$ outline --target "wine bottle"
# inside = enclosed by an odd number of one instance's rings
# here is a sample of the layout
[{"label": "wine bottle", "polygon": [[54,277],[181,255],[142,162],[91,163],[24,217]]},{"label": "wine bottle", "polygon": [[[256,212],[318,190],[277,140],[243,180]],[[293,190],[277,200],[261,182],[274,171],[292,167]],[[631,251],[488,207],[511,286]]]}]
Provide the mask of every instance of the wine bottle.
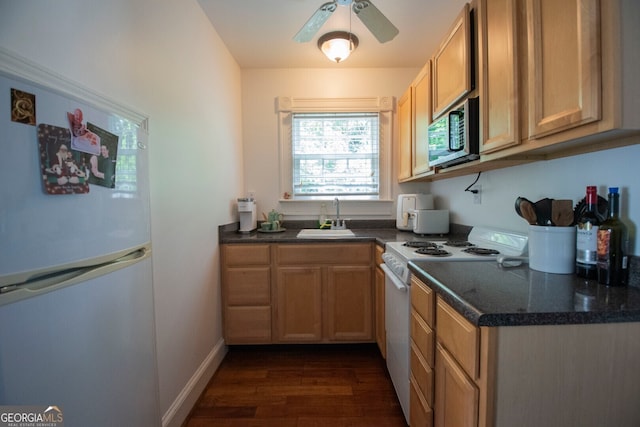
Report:
[{"label": "wine bottle", "polygon": [[627,231],[626,226],[619,220],[619,196],[617,187],[610,187],[608,196],[609,204],[609,214],[607,219],[600,224],[597,235],[597,268],[598,282],[603,285],[612,286],[624,286],[627,284],[628,272],[628,266],[626,250],[627,236]]},{"label": "wine bottle", "polygon": [[588,279],[597,279],[597,237],[599,226],[601,222],[599,217],[596,212],[597,206],[597,190],[595,186],[588,186],[586,189],[586,197],[585,199],[586,207],[584,211],[577,220],[576,227],[576,274],[580,277]]}]

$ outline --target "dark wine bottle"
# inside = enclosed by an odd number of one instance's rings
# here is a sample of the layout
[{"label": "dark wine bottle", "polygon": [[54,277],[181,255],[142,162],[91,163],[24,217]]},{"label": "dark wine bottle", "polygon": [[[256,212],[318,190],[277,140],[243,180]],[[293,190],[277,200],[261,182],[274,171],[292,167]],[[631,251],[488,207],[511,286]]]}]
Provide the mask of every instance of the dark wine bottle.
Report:
[{"label": "dark wine bottle", "polygon": [[595,186],[588,186],[586,190],[586,197],[585,199],[586,207],[584,211],[577,220],[576,227],[576,274],[580,277],[588,279],[597,279],[597,245],[598,231],[601,221],[597,214],[597,190]]},{"label": "dark wine bottle", "polygon": [[617,187],[610,187],[608,196],[609,204],[609,215],[607,219],[601,223],[598,230],[597,253],[597,268],[598,282],[603,285],[612,286],[626,286],[628,277],[628,266],[626,249],[627,239],[627,231],[626,226],[619,220],[619,196]]}]

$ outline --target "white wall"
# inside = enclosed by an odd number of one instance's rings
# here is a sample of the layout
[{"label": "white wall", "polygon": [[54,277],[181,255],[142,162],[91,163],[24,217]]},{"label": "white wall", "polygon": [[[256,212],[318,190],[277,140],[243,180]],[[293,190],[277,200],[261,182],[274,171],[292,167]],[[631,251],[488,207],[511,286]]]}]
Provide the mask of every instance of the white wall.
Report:
[{"label": "white wall", "polygon": [[[640,221],[640,198],[638,190],[638,160],[640,160],[640,144],[626,147],[613,149],[571,157],[539,162],[493,171],[482,173],[478,182],[482,187],[481,204],[473,204],[473,194],[463,190],[476,179],[476,174],[431,183],[430,188],[436,199],[442,202],[442,206],[451,210],[453,222],[468,225],[485,225],[526,232],[528,224],[515,213],[515,201],[518,196],[523,196],[534,202],[545,197],[557,199],[571,199],[575,204],[584,197],[587,185],[597,185],[598,194],[606,199],[609,186],[620,187],[621,215],[631,234],[633,245],[632,252],[637,255],[640,249],[640,243],[636,231]],[[636,142],[640,143],[640,137],[635,137]]]},{"label": "white wall", "polygon": [[207,381],[218,356],[223,352],[219,302],[218,225],[235,221],[233,200],[243,190],[242,140],[240,97],[240,71],[196,1],[140,0],[61,0],[40,2],[0,0],[0,45],[150,117],[150,153],[152,232],[160,404],[165,423],[179,425],[199,393],[198,374]]},{"label": "white wall", "polygon": [[[275,110],[275,98],[279,96],[288,96],[304,98],[330,98],[353,97],[390,96],[399,98],[419,72],[419,68],[363,69],[365,68],[342,69],[338,64],[331,68],[315,69],[246,69],[242,71],[242,104],[244,147],[245,191],[255,191],[258,212],[279,209],[278,201],[281,197],[278,186],[279,179],[278,156],[278,117]],[[392,193],[398,194],[398,185],[393,178]],[[395,170],[391,177],[398,176]],[[349,212],[349,205],[343,212]]]}]

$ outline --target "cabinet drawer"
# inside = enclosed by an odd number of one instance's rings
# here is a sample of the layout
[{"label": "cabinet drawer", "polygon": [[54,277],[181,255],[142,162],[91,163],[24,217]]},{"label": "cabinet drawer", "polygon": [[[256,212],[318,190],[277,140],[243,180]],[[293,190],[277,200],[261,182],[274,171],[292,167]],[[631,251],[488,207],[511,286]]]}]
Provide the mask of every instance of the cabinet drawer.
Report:
[{"label": "cabinet drawer", "polygon": [[413,307],[430,327],[433,328],[434,322],[434,292],[420,280],[414,276],[411,276],[411,285],[410,289],[411,297],[411,303]]},{"label": "cabinet drawer", "polygon": [[268,244],[257,245],[245,244],[238,244],[236,245],[222,245],[224,265],[228,266],[243,265],[255,265],[259,264],[264,265],[270,263],[270,248]]},{"label": "cabinet drawer", "polygon": [[438,297],[437,302],[436,314],[437,330],[437,339],[455,358],[470,377],[474,379],[478,377],[479,353],[479,330],[445,302]]},{"label": "cabinet drawer", "polygon": [[433,371],[427,362],[422,356],[414,342],[411,342],[410,363],[411,374],[416,380],[418,388],[423,394],[428,405],[433,407],[433,398],[434,376]]},{"label": "cabinet drawer", "polygon": [[433,411],[424,398],[419,389],[416,383],[416,379],[411,376],[410,381],[410,427],[433,427]]},{"label": "cabinet drawer", "polygon": [[372,250],[372,244],[368,243],[345,243],[341,244],[282,244],[276,246],[278,265],[298,265],[302,264],[309,265],[327,264],[338,265],[371,265],[373,257]]},{"label": "cabinet drawer", "polygon": [[225,291],[226,303],[229,305],[269,305],[271,292],[270,287],[270,267],[246,267],[244,268],[230,268],[225,270]]},{"label": "cabinet drawer", "polygon": [[411,312],[410,324],[411,338],[428,364],[432,367],[434,366],[434,335],[433,331],[413,308]]},{"label": "cabinet drawer", "polygon": [[256,306],[254,307],[227,307],[225,319],[225,340],[227,344],[271,343],[271,306]]}]

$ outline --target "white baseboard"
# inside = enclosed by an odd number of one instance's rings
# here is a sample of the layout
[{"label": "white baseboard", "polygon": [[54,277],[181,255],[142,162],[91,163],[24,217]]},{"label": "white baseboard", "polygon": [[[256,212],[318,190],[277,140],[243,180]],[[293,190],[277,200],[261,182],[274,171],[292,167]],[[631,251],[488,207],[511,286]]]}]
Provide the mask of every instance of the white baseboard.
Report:
[{"label": "white baseboard", "polygon": [[195,372],[169,408],[162,417],[162,427],[181,427],[183,423],[212,376],[218,368],[227,352],[227,347],[222,339],[220,339]]}]

